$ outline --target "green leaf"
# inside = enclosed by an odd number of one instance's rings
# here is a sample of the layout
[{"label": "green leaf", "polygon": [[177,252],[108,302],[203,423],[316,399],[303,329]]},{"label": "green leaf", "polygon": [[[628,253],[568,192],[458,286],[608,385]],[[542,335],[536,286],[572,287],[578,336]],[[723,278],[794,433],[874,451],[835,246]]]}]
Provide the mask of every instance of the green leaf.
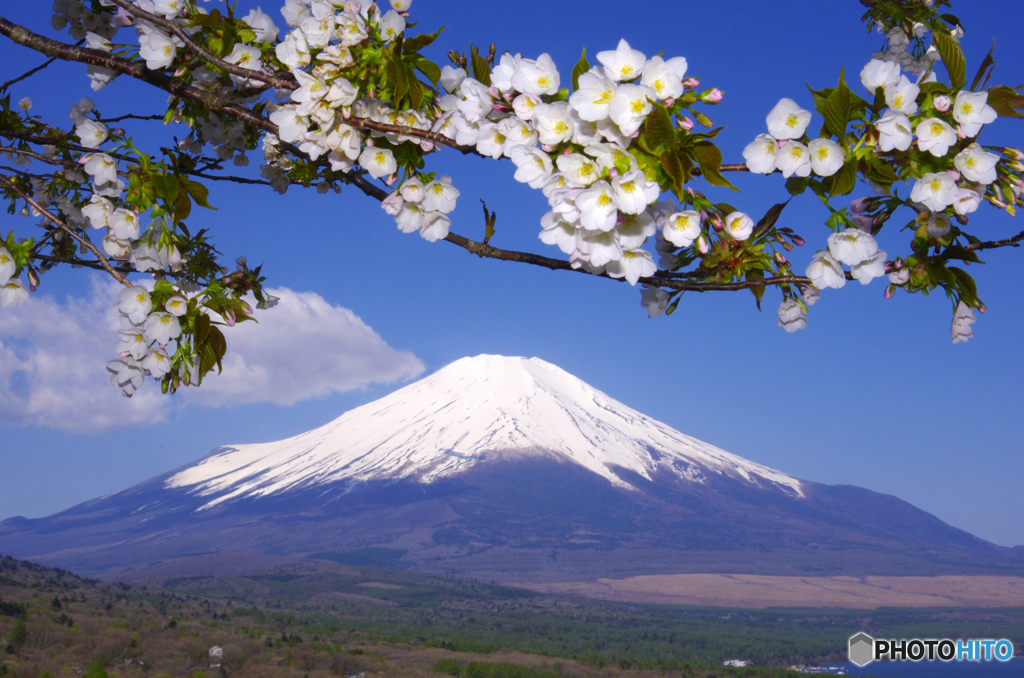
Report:
[{"label": "green leaf", "polygon": [[490,75],[491,71],[490,66],[486,59],[478,54],[477,49],[471,45],[471,57],[473,77],[484,85],[489,87],[491,83]]},{"label": "green leaf", "polygon": [[197,345],[205,342],[210,333],[211,323],[209,316],[204,313],[200,313],[196,317],[194,324],[195,325],[194,332],[195,340]]},{"label": "green leaf", "polygon": [[995,44],[993,40],[993,46],[990,51],[981,64],[976,74],[971,86],[971,91],[976,91],[979,85],[982,81],[985,75],[986,70],[995,66],[997,62],[994,61],[993,54]]},{"label": "green leaf", "polygon": [[208,203],[208,190],[206,186],[198,182],[190,180],[185,180],[183,182],[188,193],[196,204],[207,209],[216,210]]},{"label": "green leaf", "polygon": [[672,180],[672,188],[678,194],[682,192],[682,188],[686,178],[683,166],[677,153],[669,151],[662,154],[661,158],[664,171]]},{"label": "green leaf", "polygon": [[441,73],[441,69],[434,63],[422,57],[419,57],[413,62],[416,69],[420,71],[425,76],[437,87]]},{"label": "green leaf", "polygon": [[572,71],[572,76],[571,80],[573,89],[575,91],[579,89],[579,76],[589,71],[591,67],[586,57],[586,51],[584,46],[580,59],[574,67]]},{"label": "green leaf", "polygon": [[954,89],[960,89],[964,87],[966,79],[966,62],[960,46],[950,35],[933,30],[933,42],[938,50],[949,75],[951,84]]},{"label": "green leaf", "polygon": [[[649,148],[656,153],[664,153],[669,152],[674,149],[676,138],[675,129],[672,124],[671,117],[667,109],[662,104],[655,104],[644,123],[645,134]],[[722,160],[718,159],[719,166]]]},{"label": "green leaf", "polygon": [[446,26],[442,26],[438,30],[431,34],[423,34],[405,39],[403,48],[406,54],[413,53],[433,43]]},{"label": "green leaf", "polygon": [[394,78],[393,83],[395,88],[392,98],[392,106],[397,107],[401,101],[409,91],[409,75],[408,66],[404,63],[400,62],[394,63]]},{"label": "green leaf", "polygon": [[802,194],[807,188],[810,182],[810,179],[806,177],[791,176],[785,183],[786,187],[790,194],[794,196]]},{"label": "green leaf", "polygon": [[831,187],[829,193],[830,198],[837,195],[846,195],[851,193],[856,186],[858,163],[854,158],[847,161],[839,171],[831,177]]},{"label": "green leaf", "polygon": [[[766,291],[766,286],[751,287],[750,289],[755,298],[758,309],[761,310],[761,301]],[[763,271],[759,269],[755,269],[748,272],[746,276],[746,280],[751,281],[758,281],[763,280],[765,276]]]},{"label": "green leaf", "polygon": [[846,128],[850,116],[851,94],[844,80],[844,73],[842,69],[838,86],[827,97],[824,107],[824,116],[827,129],[840,140],[840,144],[844,141]]},{"label": "green leaf", "polygon": [[164,197],[168,204],[174,204],[178,197],[180,188],[178,178],[172,174],[164,175]]},{"label": "green leaf", "polygon": [[1020,118],[1024,117],[1018,110],[1024,109],[1024,97],[1013,89],[1007,86],[1000,85],[989,88],[987,103],[995,109],[1000,116],[1007,117],[1015,117]]},{"label": "green leaf", "polygon": [[693,144],[691,150],[694,159],[700,168],[705,179],[712,185],[726,187],[738,192],[739,190],[726,179],[720,170],[722,159],[721,151],[712,143],[707,140]]},{"label": "green leaf", "polygon": [[757,224],[753,232],[754,237],[762,234],[770,229],[776,223],[784,208],[789,204],[788,199],[786,202],[777,204],[770,208],[762,219]]},{"label": "green leaf", "polygon": [[174,204],[174,210],[173,217],[175,223],[179,223],[188,217],[191,211],[191,202],[187,191],[179,191],[177,198]]}]

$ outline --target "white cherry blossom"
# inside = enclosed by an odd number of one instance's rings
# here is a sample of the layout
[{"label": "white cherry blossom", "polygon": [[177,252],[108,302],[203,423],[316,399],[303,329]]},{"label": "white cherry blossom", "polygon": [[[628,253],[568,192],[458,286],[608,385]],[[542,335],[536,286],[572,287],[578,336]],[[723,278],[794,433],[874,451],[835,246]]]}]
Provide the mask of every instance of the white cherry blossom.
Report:
[{"label": "white cherry blossom", "polygon": [[666,310],[671,297],[670,293],[659,288],[655,288],[645,284],[641,292],[641,305],[647,310],[649,318],[653,318],[661,315]]},{"label": "white cherry blossom", "polygon": [[644,64],[641,84],[651,88],[655,93],[658,99],[662,100],[679,97],[684,91],[682,80],[687,70],[688,65],[686,59],[682,57],[675,57],[665,61],[659,56],[653,56]]},{"label": "white cherry blossom", "polygon": [[812,259],[806,270],[806,276],[811,279],[811,284],[819,290],[827,287],[838,289],[843,287],[846,282],[845,275],[840,264],[826,251],[819,251]]},{"label": "white cherry blossom", "polygon": [[76,124],[75,133],[79,138],[82,146],[92,149],[98,148],[102,143],[106,141],[109,135],[109,131],[105,124],[90,119],[86,119],[81,122]]},{"label": "white cherry blossom", "polygon": [[157,348],[149,351],[139,364],[143,369],[148,371],[154,379],[160,380],[171,370],[172,362],[166,351]]},{"label": "white cherry blossom", "polygon": [[558,212],[550,211],[543,216],[541,220],[542,230],[538,238],[545,244],[558,246],[563,253],[570,254],[579,247],[578,240],[579,231],[576,226],[565,220]]},{"label": "white cherry blossom", "polygon": [[899,80],[900,74],[900,69],[899,64],[889,61],[877,59],[872,59],[862,70],[860,74],[860,79],[863,86],[873,95],[878,87],[883,87],[895,86]]},{"label": "white cherry blossom", "polygon": [[611,104],[616,92],[616,86],[614,82],[603,75],[603,72],[595,68],[580,75],[578,82],[580,87],[569,97],[569,102],[583,120],[596,122],[608,117]]},{"label": "white cherry blossom", "polygon": [[450,93],[457,91],[462,82],[467,76],[466,70],[446,65],[441,68],[441,75],[439,81],[444,90]]},{"label": "white cherry blossom", "polygon": [[148,291],[140,287],[136,287],[123,289],[120,292],[120,301],[118,305],[119,312],[124,315],[135,324],[141,324],[148,316],[152,308],[152,303],[150,295]]},{"label": "white cherry blossom", "polygon": [[929,118],[921,121],[917,126],[916,131],[920,150],[929,152],[936,157],[944,157],[952,144],[956,144],[958,138],[955,130],[944,121],[938,118]]},{"label": "white cherry blossom", "polygon": [[551,104],[539,103],[534,107],[531,123],[537,131],[540,143],[553,146],[570,139],[573,132],[573,121],[569,104],[565,102],[556,102]]},{"label": "white cherry blossom", "polygon": [[786,299],[781,304],[778,310],[778,320],[777,325],[789,333],[806,328],[807,324],[806,312],[803,306],[798,300],[792,299]]},{"label": "white cherry blossom", "polygon": [[597,54],[597,58],[604,68],[606,77],[615,82],[624,82],[633,80],[641,75],[646,59],[642,52],[632,49],[626,40],[621,39],[615,51],[602,51]]},{"label": "white cherry blossom", "polygon": [[973,310],[961,301],[958,305],[955,311],[951,329],[951,335],[952,343],[964,342],[973,337],[973,331],[971,326],[976,320]]},{"label": "white cherry blossom", "polygon": [[978,209],[982,199],[982,193],[967,186],[960,186],[953,204],[954,211],[958,214],[962,216],[972,213]]},{"label": "white cherry blossom", "polygon": [[910,82],[906,76],[901,75],[895,84],[892,84],[885,87],[885,96],[887,105],[891,108],[907,115],[912,115],[916,113],[918,109],[916,99],[920,91],[918,86]]},{"label": "white cherry blossom", "polygon": [[388,42],[392,41],[405,31],[406,25],[406,21],[399,13],[394,10],[390,10],[381,18],[379,26],[381,37]]},{"label": "white cherry blossom", "polygon": [[958,93],[953,109],[953,117],[959,124],[961,129],[967,137],[977,136],[983,126],[994,121],[997,117],[996,110],[987,104],[988,91],[974,93],[963,90]]},{"label": "white cherry blossom", "polygon": [[133,240],[139,237],[140,229],[139,216],[135,212],[122,208],[117,208],[111,213],[108,220],[108,224],[114,236],[120,240]]},{"label": "white cherry blossom", "polygon": [[841,147],[836,142],[826,138],[818,138],[809,142],[808,147],[812,171],[819,176],[825,177],[833,175],[841,169],[845,161]]},{"label": "white cherry blossom", "polygon": [[645,211],[648,204],[656,200],[660,192],[657,183],[647,181],[644,173],[638,170],[629,174],[616,177],[611,181],[612,193],[619,210],[627,214],[639,214]]},{"label": "white cherry blossom", "polygon": [[724,233],[734,240],[739,241],[745,241],[752,235],[755,225],[752,219],[744,213],[736,211],[729,214],[725,217],[724,224]]},{"label": "white cherry blossom", "polygon": [[663,227],[663,235],[666,240],[677,247],[689,247],[701,234],[701,222],[699,213],[691,210],[674,213],[668,217]]},{"label": "white cherry blossom", "polygon": [[940,212],[931,215],[927,224],[926,229],[929,235],[937,239],[943,238],[950,233],[952,227],[950,219],[945,213]]},{"label": "white cherry blossom", "polygon": [[14,274],[16,270],[16,266],[13,258],[8,250],[0,245],[0,284],[5,284]]},{"label": "white cherry blossom", "polygon": [[118,360],[112,361],[107,364],[106,368],[111,374],[110,383],[113,387],[122,389],[123,394],[130,398],[136,390],[141,387],[144,381],[144,374],[136,360],[127,357]]},{"label": "white cherry blossom", "polygon": [[635,286],[641,277],[647,277],[652,275],[658,270],[652,256],[647,250],[639,249],[627,249],[622,252],[621,258],[608,262],[606,271],[612,278],[625,278],[629,284]]},{"label": "white cherry blossom", "polygon": [[987,185],[996,181],[997,177],[996,166],[1001,156],[986,151],[975,142],[956,155],[954,159],[955,166],[967,180],[979,184]]},{"label": "white cherry blossom", "polygon": [[368,147],[359,155],[359,163],[373,178],[378,179],[388,176],[396,172],[397,168],[397,163],[392,152],[388,149],[372,147]]},{"label": "white cherry blossom", "polygon": [[649,87],[626,84],[618,87],[609,109],[609,115],[611,119],[618,127],[623,135],[629,136],[637,131],[653,107],[649,99],[655,98],[654,92]]},{"label": "white cherry blossom", "polygon": [[536,95],[552,95],[558,92],[560,84],[560,77],[556,67],[550,56],[546,53],[540,55],[536,61],[529,59],[520,59],[510,79],[511,87],[519,92]]},{"label": "white cherry blossom", "polygon": [[904,114],[896,110],[888,109],[874,126],[879,132],[879,148],[885,152],[895,150],[906,151],[910,146],[913,140],[912,125],[908,117]]},{"label": "white cherry blossom", "polygon": [[277,38],[279,30],[269,15],[263,14],[260,8],[255,8],[250,11],[242,20],[251,27],[256,36],[255,41],[261,43],[273,43]]},{"label": "white cherry blossom", "polygon": [[955,180],[947,173],[927,173],[915,183],[910,195],[911,200],[921,204],[933,212],[939,212],[951,205],[956,201],[959,190]]},{"label": "white cherry blossom", "polygon": [[165,311],[178,318],[186,314],[188,310],[188,301],[185,297],[179,296],[173,296],[164,303]]},{"label": "white cherry blossom", "polygon": [[802,136],[808,126],[812,116],[810,112],[803,109],[792,100],[783,97],[767,116],[766,120],[769,133],[776,139],[780,140],[789,139],[796,139]]},{"label": "white cherry blossom", "polygon": [[423,224],[420,230],[421,237],[430,242],[445,238],[448,235],[451,223],[448,216],[440,212],[432,211],[424,214]]},{"label": "white cherry blossom", "polygon": [[780,147],[775,159],[775,165],[783,174],[786,179],[795,174],[800,177],[806,177],[810,175],[811,169],[810,153],[807,147],[796,141],[790,140]]},{"label": "white cherry blossom", "polygon": [[863,285],[867,285],[875,278],[885,275],[885,270],[887,255],[885,251],[877,250],[874,254],[851,267],[851,275]]},{"label": "white cherry blossom", "polygon": [[778,145],[775,139],[767,134],[760,134],[744,148],[743,155],[746,165],[751,172],[763,174],[772,174],[776,169],[776,157],[778,150]]},{"label": "white cherry blossom", "polygon": [[849,228],[841,232],[830,235],[828,239],[829,252],[835,260],[849,266],[854,266],[874,256],[878,250],[878,246],[873,236],[862,230],[854,228]]},{"label": "white cherry blossom", "polygon": [[146,61],[147,68],[151,70],[158,70],[170,67],[175,59],[177,48],[172,39],[168,36],[159,31],[152,31],[148,35],[144,35],[145,41],[140,40],[139,56]]},{"label": "white cherry blossom", "polygon": [[425,194],[422,203],[424,209],[431,211],[435,211],[446,214],[454,210],[460,192],[452,185],[450,176],[443,176],[438,179],[427,184],[424,188]]},{"label": "white cherry blossom", "polygon": [[148,342],[155,342],[159,345],[165,345],[171,341],[181,335],[181,328],[177,317],[165,312],[153,312],[146,319],[144,329],[145,337]]},{"label": "white cherry blossom", "polygon": [[588,186],[601,177],[601,169],[596,160],[583,154],[574,153],[558,155],[555,161],[559,170],[563,174],[565,179],[580,186]]},{"label": "white cherry blossom", "polygon": [[517,168],[514,177],[519,182],[528,184],[531,188],[540,189],[550,180],[553,169],[553,165],[549,156],[536,148],[521,145],[513,148],[509,156]]},{"label": "white cherry blossom", "polygon": [[580,212],[579,222],[585,229],[592,230],[609,231],[614,228],[618,209],[609,184],[603,180],[596,182],[590,187],[581,191],[575,201],[576,206]]}]

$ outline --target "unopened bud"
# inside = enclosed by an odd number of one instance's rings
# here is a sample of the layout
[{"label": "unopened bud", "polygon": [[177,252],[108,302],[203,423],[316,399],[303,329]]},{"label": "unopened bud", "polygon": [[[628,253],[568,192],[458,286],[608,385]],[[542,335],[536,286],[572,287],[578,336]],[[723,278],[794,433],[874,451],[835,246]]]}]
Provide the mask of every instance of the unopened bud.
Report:
[{"label": "unopened bud", "polygon": [[690,77],[682,80],[682,83],[685,89],[694,89],[699,86],[699,78]]},{"label": "unopened bud", "polygon": [[694,122],[689,118],[685,116],[677,116],[678,123],[680,128],[686,131],[692,130],[694,126]]},{"label": "unopened bud", "polygon": [[949,97],[944,95],[938,95],[934,100],[934,105],[936,109],[941,112],[947,112],[949,109],[951,103]]},{"label": "unopened bud", "polygon": [[805,244],[805,240],[798,236],[792,236],[791,240],[793,244],[799,247],[803,247]]},{"label": "unopened bud", "polygon": [[884,294],[884,297],[886,300],[891,299],[894,295],[897,288],[895,284],[891,284],[886,287]]},{"label": "unopened bud", "polygon": [[698,251],[702,254],[707,254],[709,250],[709,246],[707,241],[705,237],[702,235],[698,237],[697,243]]},{"label": "unopened bud", "polygon": [[385,182],[388,187],[393,186],[397,182],[398,178],[397,172],[388,177]]},{"label": "unopened bud", "polygon": [[713,226],[716,231],[721,231],[723,228],[723,221],[720,215],[715,213],[710,216],[710,220]]},{"label": "unopened bud", "polygon": [[717,88],[713,88],[701,94],[701,99],[706,103],[715,104],[719,103],[723,97],[723,93]]},{"label": "unopened bud", "polygon": [[501,98],[501,93],[499,89],[491,85],[487,90],[490,96],[495,99]]}]

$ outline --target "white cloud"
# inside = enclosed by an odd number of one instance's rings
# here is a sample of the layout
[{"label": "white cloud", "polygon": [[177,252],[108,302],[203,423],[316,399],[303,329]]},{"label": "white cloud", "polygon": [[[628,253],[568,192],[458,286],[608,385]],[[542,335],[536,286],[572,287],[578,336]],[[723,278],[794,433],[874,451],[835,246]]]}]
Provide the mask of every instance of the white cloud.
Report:
[{"label": "white cloud", "polygon": [[172,407],[187,406],[191,402],[207,406],[262,402],[289,404],[382,382],[391,382],[415,377],[423,371],[423,364],[410,352],[392,349],[350,309],[332,305],[317,294],[286,289],[268,290],[281,299],[276,308],[256,313],[260,324],[246,322],[224,330],[228,345],[223,374],[210,373],[201,388],[181,389],[176,396],[161,396],[157,383],[151,379],[129,400],[109,385],[105,364],[116,357],[113,351],[118,323],[114,309],[119,287],[94,277],[88,297],[69,297],[62,303],[45,294],[35,294],[21,306],[0,311],[0,424],[41,426],[80,431],[93,431],[165,421]]},{"label": "white cloud", "polygon": [[257,323],[246,322],[224,330],[229,351],[223,362],[223,374],[209,373],[200,388],[187,390],[190,398],[206,403],[230,402],[234,403],[269,402],[286,405],[335,392],[342,392],[365,386],[373,382],[391,382],[416,376],[423,372],[423,365],[411,352],[392,350],[379,335],[348,309],[331,305],[318,294],[281,288],[269,291],[281,299],[276,306],[266,311],[256,311]]}]

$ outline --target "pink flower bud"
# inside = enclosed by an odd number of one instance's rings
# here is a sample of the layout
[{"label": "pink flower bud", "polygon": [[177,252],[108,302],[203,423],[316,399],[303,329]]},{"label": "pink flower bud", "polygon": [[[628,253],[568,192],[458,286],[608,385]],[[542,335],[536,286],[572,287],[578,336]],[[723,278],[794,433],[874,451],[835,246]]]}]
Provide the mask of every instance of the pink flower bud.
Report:
[{"label": "pink flower bud", "polygon": [[510,107],[504,104],[494,103],[491,107],[496,111],[504,113],[504,112],[508,112],[511,110]]},{"label": "pink flower bud", "polygon": [[673,106],[675,102],[675,98],[669,98],[663,101],[665,106],[669,107]]},{"label": "pink flower bud", "polygon": [[724,225],[722,219],[720,215],[716,213],[711,215],[710,220],[713,226],[716,231],[721,231]]},{"label": "pink flower bud", "polygon": [[801,247],[805,245],[805,240],[798,236],[793,236],[791,239],[793,243],[797,246]]},{"label": "pink flower bud", "polygon": [[[548,144],[543,144],[541,147],[542,151],[546,153],[551,153],[554,149],[554,147]],[[570,149],[565,149],[568,150]]]},{"label": "pink flower bud", "polygon": [[961,176],[959,172],[951,168],[951,169],[947,170],[948,175],[955,181],[960,181]]},{"label": "pink flower bud", "polygon": [[703,235],[698,237],[697,243],[698,251],[703,254],[707,254],[710,248],[707,241]]},{"label": "pink flower bud", "polygon": [[689,118],[685,116],[680,116],[678,119],[679,127],[685,131],[689,131],[693,129],[694,125],[694,121]]},{"label": "pink flower bud", "polygon": [[508,103],[513,103],[515,97],[515,93],[513,92],[507,92],[503,94],[502,98]]},{"label": "pink flower bud", "polygon": [[870,206],[874,198],[869,196],[865,196],[851,201],[850,206],[851,212],[855,214],[860,214],[866,211]]},{"label": "pink flower bud", "polygon": [[957,128],[957,135],[959,139],[966,139],[967,137],[966,133],[963,131],[962,127],[958,125]]},{"label": "pink flower bud", "polygon": [[884,294],[884,298],[887,300],[890,299],[894,296],[896,289],[896,285],[891,284],[886,287]]},{"label": "pink flower bud", "polygon": [[397,182],[398,178],[397,172],[388,177],[385,182],[388,187],[393,186]]},{"label": "pink flower bud", "polygon": [[951,103],[949,97],[944,95],[938,95],[934,100],[934,105],[937,110],[944,113],[948,111]]},{"label": "pink flower bud", "polygon": [[609,179],[614,179],[618,177],[619,173],[617,169],[613,167],[609,169]]},{"label": "pink flower bud", "polygon": [[723,93],[717,88],[713,88],[702,95],[702,100],[706,103],[718,104],[723,98]]},{"label": "pink flower bud", "polygon": [[235,313],[230,311],[226,311],[223,316],[227,324],[232,327],[236,325],[236,317]]},{"label": "pink flower bud", "polygon": [[434,141],[426,139],[420,139],[419,144],[420,148],[425,152],[429,152],[433,150],[434,146]]},{"label": "pink flower bud", "polygon": [[682,83],[685,89],[694,89],[699,86],[699,78],[690,77],[683,79]]},{"label": "pink flower bud", "polygon": [[490,96],[496,99],[501,98],[501,93],[499,89],[495,87],[491,86],[487,90]]}]

